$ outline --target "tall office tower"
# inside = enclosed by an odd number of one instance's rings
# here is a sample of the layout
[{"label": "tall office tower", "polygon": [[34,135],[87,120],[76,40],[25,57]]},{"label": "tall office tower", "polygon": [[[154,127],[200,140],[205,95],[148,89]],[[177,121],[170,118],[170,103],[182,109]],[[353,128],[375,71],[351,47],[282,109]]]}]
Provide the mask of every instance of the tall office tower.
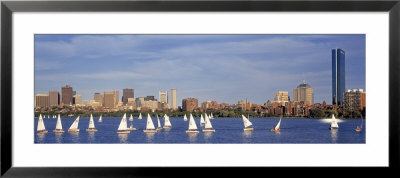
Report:
[{"label": "tall office tower", "polygon": [[337,105],[342,105],[343,103],[343,97],[345,90],[345,53],[342,49],[338,48],[334,49],[332,49],[332,104]]},{"label": "tall office tower", "polygon": [[165,92],[159,91],[159,102],[162,103],[168,103],[168,91],[163,91]]},{"label": "tall office tower", "polygon": [[128,102],[128,98],[134,98],[134,89],[130,89],[126,88],[122,90],[124,91],[123,92],[122,101],[125,106]]},{"label": "tall office tower", "polygon": [[293,96],[294,102],[303,102],[308,105],[312,105],[314,100],[313,99],[313,90],[309,84],[306,84],[305,80],[303,80],[303,83],[299,85],[298,86],[297,88],[293,90]]},{"label": "tall office tower", "polygon": [[182,107],[184,111],[188,111],[192,112],[194,110],[198,108],[198,99],[194,98],[186,98],[182,100]]},{"label": "tall office tower", "polygon": [[75,95],[74,96],[75,100],[74,104],[77,105],[81,105],[82,103],[81,95],[77,94]]},{"label": "tall office tower", "polygon": [[52,106],[58,106],[60,103],[60,96],[59,91],[49,91],[49,105]]},{"label": "tall office tower", "polygon": [[115,91],[105,91],[104,94],[104,107],[109,108],[115,108],[116,105],[115,100]]},{"label": "tall office tower", "polygon": [[45,94],[37,94],[35,97],[35,107],[48,107],[49,105],[49,95]]},{"label": "tall office tower", "polygon": [[289,98],[288,93],[287,91],[279,91],[275,92],[275,95],[274,100],[275,102],[284,103],[289,102]]},{"label": "tall office tower", "polygon": [[119,99],[119,91],[117,90],[113,90],[115,91],[112,91],[114,95],[114,106],[117,106],[120,100]]},{"label": "tall office tower", "polygon": [[94,93],[94,100],[99,103],[100,106],[103,106],[103,95],[102,97],[101,93]]},{"label": "tall office tower", "polygon": [[177,109],[177,93],[176,89],[171,89],[171,108],[173,109]]},{"label": "tall office tower", "polygon": [[73,93],[73,91],[72,87],[71,87],[68,85],[64,86],[62,88],[62,103],[65,105],[72,105]]}]

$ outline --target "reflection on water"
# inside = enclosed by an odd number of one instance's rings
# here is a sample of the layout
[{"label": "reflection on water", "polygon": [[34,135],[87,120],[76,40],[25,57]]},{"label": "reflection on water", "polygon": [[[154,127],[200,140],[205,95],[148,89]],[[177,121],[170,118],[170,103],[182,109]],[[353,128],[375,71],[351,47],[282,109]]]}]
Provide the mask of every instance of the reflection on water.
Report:
[{"label": "reflection on water", "polygon": [[57,143],[62,143],[62,134],[64,133],[55,133],[55,138]]},{"label": "reflection on water", "polygon": [[211,136],[212,136],[212,132],[205,132],[204,135],[204,139],[208,142]]},{"label": "reflection on water", "polygon": [[250,137],[251,138],[252,131],[244,131],[242,132],[243,142],[248,143],[252,142],[251,141]]},{"label": "reflection on water", "polygon": [[91,143],[95,142],[95,132],[88,132],[88,139],[89,143]]},{"label": "reflection on water", "polygon": [[130,134],[118,134],[119,139],[120,143],[127,143],[128,135]]},{"label": "reflection on water", "polygon": [[37,134],[38,140],[39,143],[44,143],[44,142],[46,135],[45,133],[39,133]]},{"label": "reflection on water", "polygon": [[332,143],[337,143],[337,139],[338,137],[337,133],[337,129],[331,129],[331,133]]},{"label": "reflection on water", "polygon": [[188,134],[189,138],[189,142],[191,143],[195,143],[197,139],[198,134],[196,133],[190,133],[192,134]]},{"label": "reflection on water", "polygon": [[74,133],[76,132],[69,132],[69,133],[71,136],[71,141],[74,143],[80,143],[79,136],[79,132]]},{"label": "reflection on water", "polygon": [[146,140],[148,143],[152,143],[153,141],[153,140],[155,133],[146,133]]}]

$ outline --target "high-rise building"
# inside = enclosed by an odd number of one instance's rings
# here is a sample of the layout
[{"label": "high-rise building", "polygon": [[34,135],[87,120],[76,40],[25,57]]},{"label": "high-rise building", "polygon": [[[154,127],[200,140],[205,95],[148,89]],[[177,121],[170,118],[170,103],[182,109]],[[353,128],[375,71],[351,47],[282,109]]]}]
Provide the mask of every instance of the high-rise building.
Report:
[{"label": "high-rise building", "polygon": [[81,106],[82,102],[81,95],[77,94],[73,96],[75,100],[74,104],[79,106],[80,104]]},{"label": "high-rise building", "polygon": [[52,106],[58,106],[60,103],[60,96],[59,91],[49,91],[49,105]]},{"label": "high-rise building", "polygon": [[47,94],[37,94],[35,97],[35,107],[48,107],[49,105],[49,95]]},{"label": "high-rise building", "polygon": [[342,49],[338,48],[334,49],[332,49],[332,104],[337,105],[342,105],[343,103],[343,97],[345,90],[345,53]]},{"label": "high-rise building", "polygon": [[274,102],[284,103],[289,102],[289,96],[287,91],[278,91],[276,92],[275,93]]},{"label": "high-rise building", "polygon": [[138,97],[140,98],[136,98],[135,100],[136,104],[136,107],[142,107],[142,102],[146,101],[144,99],[144,97]]},{"label": "high-rise building", "polygon": [[176,108],[177,110],[177,93],[176,89],[171,89],[171,108],[175,110]]},{"label": "high-rise building", "polygon": [[73,98],[73,91],[72,87],[71,87],[68,85],[64,86],[62,88],[62,101],[61,103],[65,105],[72,105],[73,101],[72,102]]},{"label": "high-rise building", "polygon": [[184,111],[188,111],[192,112],[194,110],[198,108],[198,99],[194,98],[186,98],[182,100],[182,107]]},{"label": "high-rise building", "polygon": [[119,99],[119,91],[117,90],[112,91],[114,92],[114,106],[117,106],[120,100]]},{"label": "high-rise building", "polygon": [[349,89],[344,95],[344,99],[343,104],[345,112],[349,113],[352,112],[356,111],[360,111],[364,110],[366,106],[365,107],[366,100],[365,102],[366,97],[366,93],[361,89],[355,89],[351,90]]},{"label": "high-rise building", "polygon": [[124,91],[123,92],[122,101],[125,106],[128,102],[128,98],[134,98],[134,89],[130,89],[126,88],[122,90]]},{"label": "high-rise building", "polygon": [[312,105],[314,101],[313,94],[313,90],[309,84],[306,84],[305,80],[303,80],[303,83],[299,85],[298,86],[297,88],[293,90],[293,101],[296,102],[303,102],[308,105]]},{"label": "high-rise building", "polygon": [[159,91],[159,99],[160,103],[168,103],[168,91],[163,91],[165,92]]},{"label": "high-rise building", "polygon": [[116,105],[115,100],[115,92],[113,91],[105,91],[104,94],[104,104],[103,106],[107,108],[115,108]]},{"label": "high-rise building", "polygon": [[104,105],[103,104],[103,95],[102,97],[101,93],[94,93],[94,100],[99,103],[100,106]]}]

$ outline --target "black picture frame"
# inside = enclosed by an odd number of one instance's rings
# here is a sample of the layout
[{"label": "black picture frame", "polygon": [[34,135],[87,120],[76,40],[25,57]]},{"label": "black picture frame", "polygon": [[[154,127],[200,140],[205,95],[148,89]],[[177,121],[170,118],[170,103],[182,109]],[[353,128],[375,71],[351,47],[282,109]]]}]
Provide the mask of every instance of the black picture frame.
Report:
[{"label": "black picture frame", "polygon": [[[399,168],[399,114],[400,107],[397,103],[400,99],[400,88],[399,84],[400,78],[400,23],[400,0],[374,0],[354,1],[310,0],[295,1],[283,0],[279,1],[273,0],[266,0],[262,1],[1,1],[1,109],[1,121],[1,176],[8,177],[134,177],[146,177],[150,176],[167,177],[175,177],[183,173],[175,168],[159,168],[100,167],[36,168],[25,168],[13,167],[12,162],[12,67],[12,24],[13,12],[116,12],[139,11],[182,12],[188,11],[211,12],[221,11],[232,12],[240,11],[245,12],[281,11],[314,12],[389,12],[389,18],[389,108],[380,108],[389,110],[389,168],[383,167],[372,169],[368,168],[363,171],[358,170],[346,172],[347,176],[367,175],[371,171],[394,171]],[[252,175],[271,175],[270,171],[265,172],[265,168],[260,169],[254,168]],[[237,176],[241,174],[246,175],[241,168],[229,169],[229,173]],[[297,173],[310,175],[310,168],[287,168],[296,169]],[[224,172],[228,172],[226,167],[219,169],[208,168]],[[202,174],[203,170],[194,169],[195,173]],[[195,168],[188,168],[184,172],[190,171]],[[321,177],[328,173],[323,171]],[[287,171],[278,171],[282,174]],[[322,169],[333,169],[331,168],[318,168]]]}]

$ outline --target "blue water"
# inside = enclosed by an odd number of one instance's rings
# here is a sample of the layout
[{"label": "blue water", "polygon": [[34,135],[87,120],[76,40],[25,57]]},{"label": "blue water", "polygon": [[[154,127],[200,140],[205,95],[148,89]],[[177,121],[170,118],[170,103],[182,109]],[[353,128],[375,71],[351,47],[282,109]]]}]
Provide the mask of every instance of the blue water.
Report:
[{"label": "blue water", "polygon": [[[61,118],[63,127],[65,133],[60,134],[52,133],[55,128],[57,119],[44,119],[45,127],[49,132],[46,134],[37,134],[36,130],[38,118],[35,118],[35,134],[34,143],[82,143],[86,144],[91,143],[184,143],[284,143],[365,143],[365,135],[366,130],[364,121],[362,132],[354,132],[355,127],[361,124],[360,119],[346,119],[339,122],[339,129],[329,130],[330,123],[320,119],[301,119],[283,118],[281,124],[281,132],[270,132],[270,129],[279,122],[279,118],[249,118],[252,123],[255,131],[249,132],[243,132],[243,122],[241,118],[218,118],[210,120],[216,132],[212,133],[202,133],[199,124],[199,118],[194,118],[200,131],[198,134],[186,134],[185,131],[188,127],[188,121],[185,121],[181,118],[169,118],[173,128],[169,130],[165,130],[155,133],[143,133],[146,123],[146,119],[139,120],[135,118],[133,124],[136,129],[129,134],[116,134],[121,118],[104,118],[102,123],[97,122],[98,118],[94,118],[95,122],[95,126],[99,132],[91,133],[85,132],[89,122],[89,118],[82,117],[79,122],[80,133],[68,133],[67,130],[76,118]],[[157,119],[152,119],[156,127],[157,127]],[[128,128],[131,122],[128,121]],[[162,119],[159,120],[164,124]]]}]

